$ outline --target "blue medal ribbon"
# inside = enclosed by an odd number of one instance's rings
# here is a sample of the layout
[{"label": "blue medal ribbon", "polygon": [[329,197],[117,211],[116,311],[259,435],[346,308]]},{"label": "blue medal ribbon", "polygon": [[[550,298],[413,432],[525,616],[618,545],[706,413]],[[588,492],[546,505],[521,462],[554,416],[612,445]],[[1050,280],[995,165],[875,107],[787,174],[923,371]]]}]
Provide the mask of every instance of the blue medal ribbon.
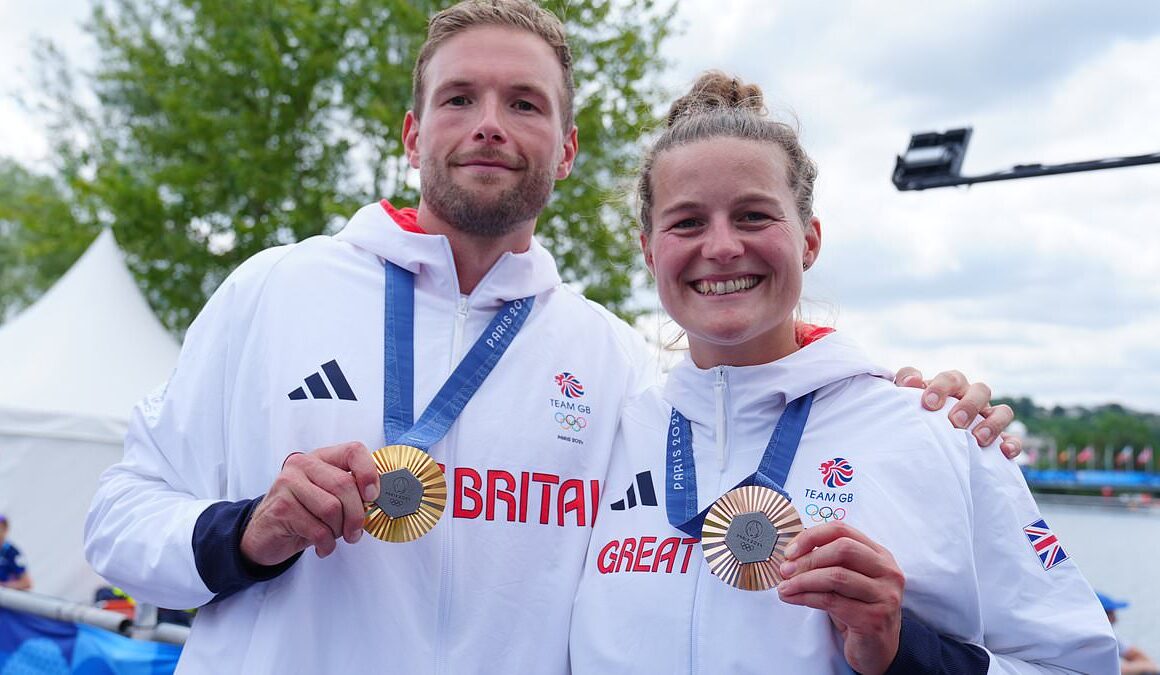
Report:
[{"label": "blue medal ribbon", "polygon": [[384,435],[387,445],[408,445],[427,451],[442,438],[497,363],[523,325],[534,304],[534,296],[506,302],[448,378],[418,420],[413,423],[414,341],[414,274],[388,261],[384,265],[386,274],[384,368]]},{"label": "blue medal ribbon", "polygon": [[[669,521],[676,528],[695,538],[700,538],[703,523],[710,507],[698,511],[697,483],[691,424],[677,409],[673,407],[666,447],[666,508]],[[783,487],[796,454],[814,397],[813,391],[788,403],[771,436],[757,470],[732,488],[755,485],[772,489],[789,498]]]}]

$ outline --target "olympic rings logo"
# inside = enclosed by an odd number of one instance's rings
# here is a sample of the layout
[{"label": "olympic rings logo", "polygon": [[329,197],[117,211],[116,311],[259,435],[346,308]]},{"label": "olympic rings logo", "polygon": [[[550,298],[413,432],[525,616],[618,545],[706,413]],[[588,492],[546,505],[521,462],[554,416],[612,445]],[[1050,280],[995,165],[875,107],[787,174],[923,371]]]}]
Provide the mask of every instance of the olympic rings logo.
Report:
[{"label": "olympic rings logo", "polygon": [[578,416],[557,412],[555,415],[555,420],[563,430],[570,430],[574,432],[578,432],[587,426],[587,420],[582,416]]},{"label": "olympic rings logo", "polygon": [[832,520],[843,520],[846,515],[846,510],[840,507],[836,508],[832,508],[828,506],[819,506],[815,504],[808,504],[805,509],[805,514],[811,518],[814,522],[829,522]]}]

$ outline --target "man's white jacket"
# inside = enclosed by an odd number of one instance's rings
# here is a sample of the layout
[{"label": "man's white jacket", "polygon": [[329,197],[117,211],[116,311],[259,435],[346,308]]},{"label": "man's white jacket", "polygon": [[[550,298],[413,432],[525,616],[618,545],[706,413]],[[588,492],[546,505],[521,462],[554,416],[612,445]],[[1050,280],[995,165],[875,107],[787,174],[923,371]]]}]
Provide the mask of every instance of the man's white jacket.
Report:
[{"label": "man's white jacket", "polygon": [[840,640],[824,612],[781,603],[775,590],[756,592],[734,589],[710,574],[698,540],[671,526],[666,514],[666,449],[670,411],[675,405],[692,423],[699,510],[704,508],[755,470],[787,401],[818,391],[785,487],[806,527],[842,519],[890,550],[906,577],[902,645],[893,672],[1045,672],[1116,673],[1118,666],[1115,638],[1094,594],[1063,546],[1059,555],[1018,468],[995,448],[980,449],[969,432],[952,428],[942,413],[922,410],[919,390],[897,388],[851,344],[835,332],[776,362],[754,367],[699,369],[688,359],[671,371],[662,395],[655,389],[629,403],[624,414],[574,611],[571,647],[574,673],[847,673]]},{"label": "man's white jacket", "polygon": [[[123,460],[104,474],[86,525],[86,554],[97,571],[139,600],[171,608],[200,607],[178,671],[187,673],[490,672],[563,672],[567,666],[567,625],[623,400],[648,384],[647,351],[639,336],[611,314],[562,285],[551,256],[537,242],[525,253],[504,255],[469,296],[461,295],[447,238],[406,231],[391,219],[386,202],[362,208],[340,233],[265,251],[240,266],[218,289],[188,332],[178,366],[166,387],[136,406]],[[245,514],[228,527],[205,528],[205,514],[229,501],[244,505],[267,491],[289,453],[358,440],[373,450],[383,445],[384,258],[415,274],[414,407],[417,418],[504,301],[535,295],[534,307],[519,335],[444,438],[430,452],[444,468],[450,495],[443,517],[431,533],[411,543],[386,543],[367,536],[321,560],[310,549],[279,576],[259,583],[231,566]]]}]

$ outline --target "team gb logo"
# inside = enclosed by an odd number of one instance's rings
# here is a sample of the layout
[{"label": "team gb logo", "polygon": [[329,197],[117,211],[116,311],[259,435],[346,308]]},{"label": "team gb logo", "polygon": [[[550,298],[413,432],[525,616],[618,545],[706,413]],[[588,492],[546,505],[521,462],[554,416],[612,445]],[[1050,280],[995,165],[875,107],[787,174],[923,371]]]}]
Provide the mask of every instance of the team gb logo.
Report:
[{"label": "team gb logo", "polygon": [[555,383],[559,387],[562,394],[567,398],[581,398],[584,394],[584,389],[582,384],[574,375],[569,372],[563,372],[555,376]]},{"label": "team gb logo", "polygon": [[822,480],[826,487],[832,488],[843,487],[853,480],[854,470],[851,464],[845,459],[837,456],[836,458],[822,462],[818,468],[822,475]]}]

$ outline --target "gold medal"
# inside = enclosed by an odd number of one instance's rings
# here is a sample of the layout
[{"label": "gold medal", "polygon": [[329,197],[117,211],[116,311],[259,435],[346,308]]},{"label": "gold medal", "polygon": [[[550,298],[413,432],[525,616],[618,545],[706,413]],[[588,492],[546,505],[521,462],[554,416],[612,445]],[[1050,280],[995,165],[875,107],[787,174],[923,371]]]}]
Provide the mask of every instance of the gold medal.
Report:
[{"label": "gold medal", "polygon": [[440,519],[447,501],[447,484],[442,470],[429,454],[415,447],[404,445],[391,445],[375,451],[372,457],[380,473],[380,494],[376,500],[365,504],[364,530],[381,540],[398,543],[416,540],[429,532]]},{"label": "gold medal", "polygon": [[782,581],[780,566],[785,559],[784,551],[790,542],[803,528],[799,515],[788,499],[775,490],[758,486],[746,486],[731,490],[718,499],[710,509],[703,524],[701,542],[703,552],[710,570],[717,577],[736,588],[758,591],[772,588]]}]

